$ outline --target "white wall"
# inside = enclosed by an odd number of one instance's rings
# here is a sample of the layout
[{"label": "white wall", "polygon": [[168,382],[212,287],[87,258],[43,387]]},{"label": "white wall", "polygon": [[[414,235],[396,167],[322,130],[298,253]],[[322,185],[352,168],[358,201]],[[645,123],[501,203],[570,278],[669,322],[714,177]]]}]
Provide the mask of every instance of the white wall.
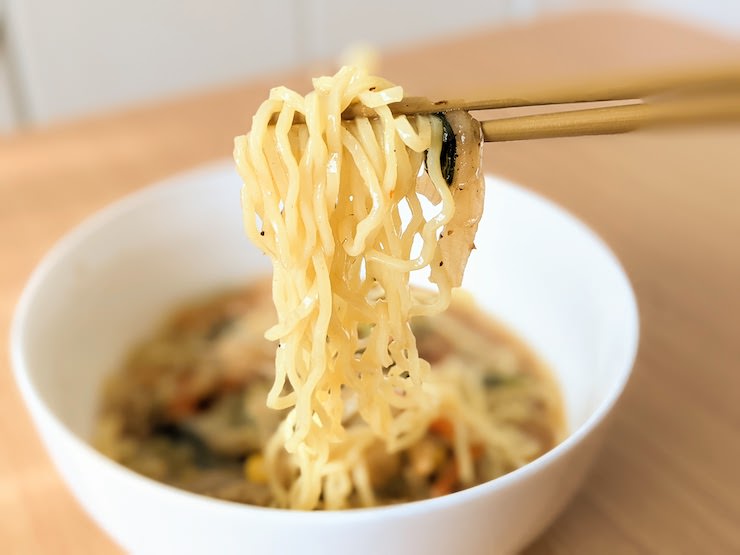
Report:
[{"label": "white wall", "polygon": [[434,37],[458,33],[466,29],[505,23],[508,19],[511,0],[377,0],[356,2],[345,0],[316,0],[303,2],[297,0],[298,16],[304,23],[304,58],[309,59],[325,59],[336,57],[347,47],[357,44],[368,44],[385,47],[433,39]]},{"label": "white wall", "polygon": [[624,7],[675,17],[740,37],[740,0],[371,0],[138,0],[0,0],[0,23],[5,9],[7,28],[5,49],[0,38],[0,132],[18,123],[42,124],[244,79],[257,74],[318,59],[336,58],[346,46],[367,41],[380,48],[424,40],[467,29],[526,20],[542,14],[586,9]]},{"label": "white wall", "polygon": [[13,101],[12,86],[10,77],[11,73],[8,66],[8,60],[7,49],[5,43],[5,4],[4,0],[0,0],[0,134],[7,132],[14,128],[16,124],[16,110]]},{"label": "white wall", "polygon": [[[228,82],[294,63],[297,50],[297,34],[292,2],[263,0],[247,2],[237,0],[8,0],[8,38],[18,70],[17,80],[25,98],[25,118],[32,122],[42,122],[71,117],[204,86]],[[277,31],[281,34],[281,41],[271,41]]]},{"label": "white wall", "polygon": [[16,119],[16,109],[13,102],[12,86],[7,56],[1,44],[0,47],[0,134],[8,132],[16,127],[17,122]]}]

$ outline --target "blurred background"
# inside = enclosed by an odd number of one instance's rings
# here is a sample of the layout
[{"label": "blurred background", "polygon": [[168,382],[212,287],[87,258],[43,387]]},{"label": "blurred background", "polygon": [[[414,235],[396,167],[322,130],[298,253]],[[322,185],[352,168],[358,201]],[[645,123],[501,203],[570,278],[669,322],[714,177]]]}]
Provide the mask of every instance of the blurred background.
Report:
[{"label": "blurred background", "polygon": [[[320,60],[336,58],[343,49],[360,41],[381,49],[417,42],[427,42],[443,35],[459,34],[478,28],[520,24],[536,18],[580,10],[626,9],[650,13],[712,29],[718,33],[740,36],[740,0],[372,0],[373,10],[367,10],[368,3],[333,0],[0,0],[0,134],[7,134],[24,127],[42,125],[245,80],[249,77]],[[281,40],[273,40],[278,32]]]}]

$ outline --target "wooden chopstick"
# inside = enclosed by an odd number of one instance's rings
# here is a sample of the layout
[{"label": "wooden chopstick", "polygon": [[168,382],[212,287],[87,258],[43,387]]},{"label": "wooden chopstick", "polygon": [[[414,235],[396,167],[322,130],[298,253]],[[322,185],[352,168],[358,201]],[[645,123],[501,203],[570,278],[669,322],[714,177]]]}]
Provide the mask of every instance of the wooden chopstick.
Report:
[{"label": "wooden chopstick", "polygon": [[[521,92],[513,96],[508,95],[476,100],[445,100],[433,101],[423,97],[408,97],[399,102],[390,104],[391,111],[397,115],[423,114],[456,110],[464,110],[468,111],[546,105],[638,99],[665,93],[689,94],[740,88],[740,64],[735,62],[716,66],[687,69],[662,73],[653,73],[617,79],[604,79],[583,83],[576,83],[563,87],[540,87]],[[342,114],[343,119],[351,119],[357,117],[372,117],[374,112],[361,104],[351,104]]]},{"label": "wooden chopstick", "polygon": [[622,133],[644,128],[648,128],[703,123],[715,123],[725,121],[740,121],[740,88],[737,94],[699,96],[599,108],[513,117],[480,122],[485,142],[517,141],[518,140]]},{"label": "wooden chopstick", "polygon": [[[607,79],[559,87],[541,87],[517,94],[476,100],[445,100],[433,101],[423,97],[409,97],[388,106],[395,115],[427,114],[457,110],[468,111],[610,101],[641,101],[636,104],[505,118],[481,122],[485,142],[511,141],[528,139],[623,133],[641,128],[712,121],[740,119],[740,64],[734,63],[661,73],[654,73],[619,79]],[[361,104],[352,104],[343,111],[341,118],[374,117],[376,112]],[[306,122],[298,112],[294,117],[294,123]]]}]

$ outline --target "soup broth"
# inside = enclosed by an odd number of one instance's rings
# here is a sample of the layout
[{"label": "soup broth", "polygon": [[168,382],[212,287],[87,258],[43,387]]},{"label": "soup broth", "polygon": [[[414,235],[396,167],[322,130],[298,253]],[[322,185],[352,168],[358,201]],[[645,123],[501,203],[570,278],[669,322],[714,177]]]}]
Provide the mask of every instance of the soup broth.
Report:
[{"label": "soup broth", "polygon": [[[244,288],[197,301],[175,312],[156,333],[134,349],[120,369],[107,379],[102,396],[94,443],[101,452],[138,473],[188,491],[227,500],[262,506],[274,505],[262,451],[284,416],[284,412],[267,408],[265,400],[274,378],[275,345],[264,338],[264,332],[275,320],[268,279]],[[467,441],[464,456],[460,456],[458,440],[465,431],[443,415],[433,420],[411,447],[391,453],[380,440],[371,443],[364,454],[369,482],[377,504],[392,504],[439,496],[497,478],[542,455],[562,439],[564,432],[562,398],[551,372],[525,344],[475,306],[473,300],[463,293],[455,295],[449,310],[435,316],[414,318],[411,323],[420,355],[431,364],[431,372],[447,387],[463,389],[467,402],[484,407],[495,437],[483,444]],[[367,430],[350,397],[346,398],[344,422],[348,434]],[[359,494],[350,495],[350,507],[366,506]],[[461,461],[468,467],[467,478],[461,467]]]}]

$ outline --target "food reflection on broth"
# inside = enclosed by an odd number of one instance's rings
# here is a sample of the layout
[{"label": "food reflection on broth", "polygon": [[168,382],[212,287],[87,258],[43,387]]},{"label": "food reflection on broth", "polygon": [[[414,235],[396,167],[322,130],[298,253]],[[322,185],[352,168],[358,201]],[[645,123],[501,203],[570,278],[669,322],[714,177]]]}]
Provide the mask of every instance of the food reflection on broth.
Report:
[{"label": "food reflection on broth", "polygon": [[[253,505],[274,506],[263,450],[285,414],[266,407],[265,399],[274,379],[274,344],[264,338],[264,332],[276,319],[270,296],[270,282],[266,279],[241,290],[206,299],[177,311],[159,331],[136,348],[120,370],[111,376],[105,385],[94,441],[98,450],[138,473],[192,492]],[[554,446],[564,434],[561,395],[550,372],[524,344],[478,309],[465,293],[456,295],[448,311],[434,316],[414,318],[411,324],[420,355],[430,363],[436,387],[453,388],[466,403],[485,414],[496,437],[484,442],[458,437],[471,432],[442,415],[431,422],[419,440],[400,452],[390,452],[380,440],[369,442],[364,454],[369,483],[374,495],[374,504],[389,504],[436,497],[496,478],[536,458]],[[349,398],[342,419],[348,434],[365,433],[367,429]],[[359,492],[350,494],[348,507],[366,506]],[[291,468],[269,470],[289,481]],[[467,452],[461,457],[460,444]],[[358,330],[361,336],[370,330]]]}]

